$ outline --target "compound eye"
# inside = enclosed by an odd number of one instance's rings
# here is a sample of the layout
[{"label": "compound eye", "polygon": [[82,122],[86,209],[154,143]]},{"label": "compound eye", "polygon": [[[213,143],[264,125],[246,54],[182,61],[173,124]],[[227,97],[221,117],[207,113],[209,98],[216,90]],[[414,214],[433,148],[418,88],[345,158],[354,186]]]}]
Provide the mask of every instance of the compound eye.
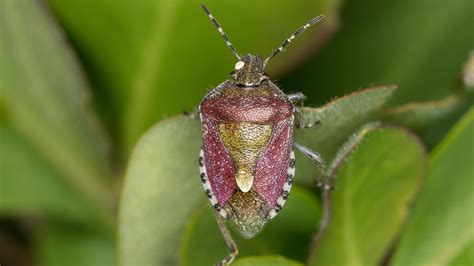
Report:
[{"label": "compound eye", "polygon": [[245,63],[242,61],[238,61],[235,65],[235,70],[239,70],[244,67]]}]

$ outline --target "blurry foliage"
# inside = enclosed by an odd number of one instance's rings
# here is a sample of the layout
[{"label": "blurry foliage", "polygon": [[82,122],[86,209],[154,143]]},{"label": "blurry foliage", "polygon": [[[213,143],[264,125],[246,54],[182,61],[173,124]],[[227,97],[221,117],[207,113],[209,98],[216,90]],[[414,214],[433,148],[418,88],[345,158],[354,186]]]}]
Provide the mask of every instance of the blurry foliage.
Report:
[{"label": "blurry foliage", "polygon": [[[199,122],[184,116],[168,117],[196,107],[205,93],[226,79],[235,61],[196,1],[24,0],[0,0],[0,221],[0,249],[0,264],[7,262],[41,265],[101,266],[106,265],[209,265],[225,255],[226,249],[200,185],[196,160],[200,144]],[[300,110],[304,123],[320,120],[321,126],[295,131],[296,140],[320,152],[333,167],[336,189],[332,194],[333,221],[320,243],[310,244],[321,215],[319,192],[310,185],[316,169],[309,160],[299,155],[295,188],[282,211],[256,239],[237,240],[242,252],[234,265],[299,265],[304,262],[315,265],[473,265],[474,241],[474,167],[474,114],[472,93],[465,90],[463,82],[472,70],[472,63],[465,64],[470,50],[474,48],[474,3],[470,0],[441,1],[405,0],[401,1],[347,0],[247,1],[206,1],[239,52],[268,55],[299,26],[315,15],[326,14],[325,20],[304,34],[269,65],[269,73],[286,92],[301,91],[308,96],[305,106]],[[397,126],[362,127],[366,123],[377,120]],[[123,182],[120,204],[116,198]],[[374,88],[349,94],[365,87]],[[395,84],[399,86],[380,86],[376,84]]]}]

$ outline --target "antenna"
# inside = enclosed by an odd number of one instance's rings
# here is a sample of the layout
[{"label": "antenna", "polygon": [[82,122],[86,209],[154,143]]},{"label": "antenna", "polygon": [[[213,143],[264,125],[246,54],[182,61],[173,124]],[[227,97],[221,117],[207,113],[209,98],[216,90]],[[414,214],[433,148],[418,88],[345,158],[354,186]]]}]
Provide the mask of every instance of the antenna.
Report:
[{"label": "antenna", "polygon": [[207,7],[203,4],[201,4],[201,6],[202,8],[211,20],[214,25],[221,35],[226,43],[228,47],[231,51],[237,58],[240,62],[241,60],[241,59],[239,55],[229,40],[228,36],[227,35],[223,30],[217,21],[213,16]]},{"label": "antenna", "polygon": [[319,15],[311,20],[303,26],[301,27],[280,45],[280,47],[275,50],[269,57],[265,59],[264,64],[265,67],[270,59],[271,59],[283,51],[284,51],[285,47],[291,42],[299,35],[305,31],[306,29],[315,24],[324,18],[324,15]]}]

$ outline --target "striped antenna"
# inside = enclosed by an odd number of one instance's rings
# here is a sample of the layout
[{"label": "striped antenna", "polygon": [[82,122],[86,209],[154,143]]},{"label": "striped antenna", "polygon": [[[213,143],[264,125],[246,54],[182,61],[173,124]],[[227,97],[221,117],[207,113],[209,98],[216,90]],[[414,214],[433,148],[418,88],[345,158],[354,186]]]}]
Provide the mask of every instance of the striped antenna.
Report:
[{"label": "striped antenna", "polygon": [[226,43],[228,47],[231,51],[237,58],[240,62],[241,60],[241,59],[239,55],[235,49],[230,41],[227,35],[223,30],[217,21],[213,16],[207,7],[203,4],[201,4],[201,6],[202,8],[211,20],[214,25],[221,35]]},{"label": "striped antenna", "polygon": [[283,51],[284,51],[285,47],[290,43],[299,35],[305,31],[306,29],[315,24],[324,18],[324,15],[320,15],[316,17],[310,20],[310,21],[300,28],[295,32],[287,39],[282,43],[280,47],[273,52],[269,57],[265,59],[264,64],[265,67],[270,59],[271,59]]}]

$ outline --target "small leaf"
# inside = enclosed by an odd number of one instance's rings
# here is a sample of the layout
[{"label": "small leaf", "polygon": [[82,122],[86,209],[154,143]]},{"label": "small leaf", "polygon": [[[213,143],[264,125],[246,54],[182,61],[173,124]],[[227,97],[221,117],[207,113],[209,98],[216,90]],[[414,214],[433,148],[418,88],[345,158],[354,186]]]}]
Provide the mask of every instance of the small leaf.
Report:
[{"label": "small leaf", "polygon": [[[261,234],[251,239],[242,239],[237,232],[231,232],[237,243],[239,251],[238,258],[257,255],[282,255],[294,259],[303,261],[306,257],[307,253],[312,237],[316,232],[320,214],[320,208],[319,203],[315,196],[311,192],[296,186],[292,190],[287,202],[281,212],[272,220],[268,224]],[[180,265],[212,265],[228,255],[228,249],[220,232],[211,209],[208,202],[205,202],[204,208],[200,208],[191,218],[186,227],[180,249]]]},{"label": "small leaf", "polygon": [[107,212],[112,209],[112,194],[107,182],[111,175],[106,156],[106,144],[88,107],[88,90],[75,57],[65,42],[64,37],[56,24],[38,1],[30,0],[26,1],[1,1],[0,6],[0,68],[2,72],[0,76],[1,100],[8,121],[45,161],[52,165],[71,186],[79,190]]},{"label": "small leaf", "polygon": [[302,266],[305,264],[279,256],[260,256],[258,257],[249,257],[241,259],[236,260],[232,265],[235,266]]},{"label": "small leaf", "polygon": [[425,156],[423,148],[415,137],[404,130],[393,128],[380,128],[371,130],[363,130],[360,140],[357,145],[352,145],[352,151],[344,158],[340,158],[339,166],[333,182],[335,189],[331,194],[331,201],[332,219],[326,232],[311,254],[309,261],[310,265],[376,265],[381,262],[400,230],[407,215],[407,206],[411,201],[421,183],[425,170]]},{"label": "small leaf", "polygon": [[[333,158],[338,148],[355,130],[373,117],[375,112],[385,104],[394,92],[396,86],[381,86],[360,91],[335,100],[319,108],[301,108],[300,116],[302,121],[301,127],[306,127],[310,124],[315,125],[319,121],[320,125],[309,128],[302,129],[295,132],[295,141],[316,151],[322,154],[324,159],[329,160]],[[316,169],[314,162],[296,152],[298,167],[296,173],[296,181],[301,183],[310,184],[315,174]]]},{"label": "small leaf", "polygon": [[143,136],[135,148],[131,157],[126,174],[122,195],[120,208],[118,240],[119,262],[121,266],[152,265],[176,265],[179,240],[188,218],[197,207],[201,206],[205,197],[199,177],[198,159],[200,144],[200,129],[198,121],[181,116],[163,121],[152,128]]},{"label": "small leaf", "polygon": [[34,242],[35,253],[37,260],[41,265],[56,266],[115,266],[115,245],[113,237],[78,227],[67,226],[55,223],[50,223],[47,228],[43,229],[38,233]]},{"label": "small leaf", "polygon": [[394,258],[392,265],[442,265],[446,264],[457,255],[468,243],[474,239],[474,215],[473,211],[474,193],[472,184],[474,180],[474,166],[472,162],[474,155],[474,108],[471,108],[457,124],[443,141],[435,148],[430,156],[430,171],[425,185],[420,193]]}]

